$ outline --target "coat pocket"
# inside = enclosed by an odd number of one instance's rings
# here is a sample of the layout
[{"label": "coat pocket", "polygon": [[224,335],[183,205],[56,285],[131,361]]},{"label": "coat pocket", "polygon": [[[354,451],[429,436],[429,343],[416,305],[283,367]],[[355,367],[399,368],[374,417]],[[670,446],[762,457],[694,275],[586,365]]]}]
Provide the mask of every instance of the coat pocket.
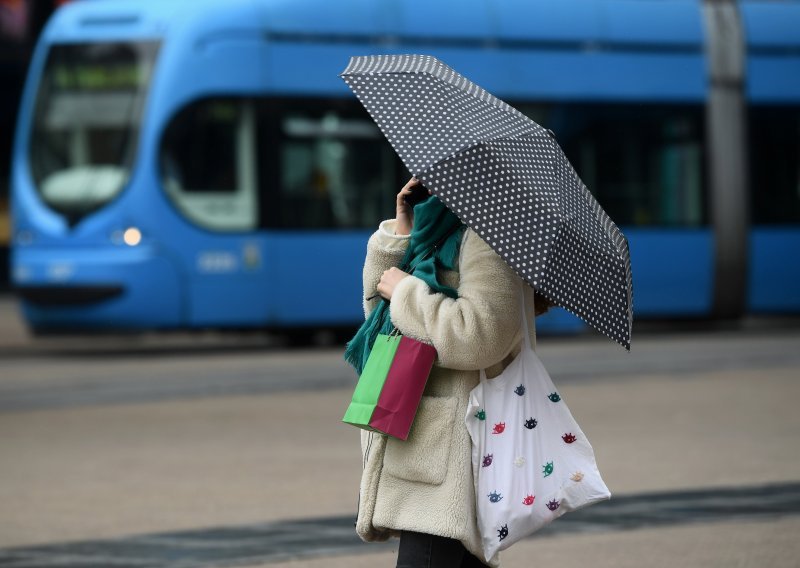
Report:
[{"label": "coat pocket", "polygon": [[408,438],[404,441],[392,438],[388,439],[384,460],[384,472],[394,477],[410,481],[436,485],[443,483],[446,478],[458,403],[456,397],[437,397],[423,396]]}]

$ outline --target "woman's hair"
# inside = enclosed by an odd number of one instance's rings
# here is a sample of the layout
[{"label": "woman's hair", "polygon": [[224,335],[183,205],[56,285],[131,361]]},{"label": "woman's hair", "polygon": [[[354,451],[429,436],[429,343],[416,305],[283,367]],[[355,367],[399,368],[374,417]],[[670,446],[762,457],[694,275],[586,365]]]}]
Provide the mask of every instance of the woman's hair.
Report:
[{"label": "woman's hair", "polygon": [[550,308],[554,306],[555,304],[543,296],[538,291],[534,290],[534,304],[535,316],[541,315],[547,312]]}]

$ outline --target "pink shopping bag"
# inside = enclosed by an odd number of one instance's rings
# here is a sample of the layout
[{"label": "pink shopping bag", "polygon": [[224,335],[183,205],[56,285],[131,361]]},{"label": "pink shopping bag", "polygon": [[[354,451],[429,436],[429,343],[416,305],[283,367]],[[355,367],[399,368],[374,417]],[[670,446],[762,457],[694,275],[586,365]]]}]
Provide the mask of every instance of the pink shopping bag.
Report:
[{"label": "pink shopping bag", "polygon": [[399,343],[390,369],[369,423],[370,427],[380,432],[403,440],[407,439],[432,367],[437,355],[435,348],[403,335]]}]

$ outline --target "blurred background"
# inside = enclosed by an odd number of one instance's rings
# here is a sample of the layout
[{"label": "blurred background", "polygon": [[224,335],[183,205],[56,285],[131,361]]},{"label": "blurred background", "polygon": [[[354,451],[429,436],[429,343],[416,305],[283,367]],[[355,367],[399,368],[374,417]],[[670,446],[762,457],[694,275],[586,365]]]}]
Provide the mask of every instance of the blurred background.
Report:
[{"label": "blurred background", "polygon": [[37,38],[48,18],[61,2],[21,2],[4,0],[0,5],[0,201],[0,272],[0,287],[7,292],[9,287],[9,253],[11,229],[10,218],[10,189],[11,149],[13,144],[17,113],[28,64],[31,58]]},{"label": "blurred background", "polygon": [[[20,299],[25,323],[35,333],[58,330],[339,327],[355,325],[362,315],[358,291],[364,243],[376,220],[392,215],[393,194],[409,174],[338,75],[353,54],[417,51],[433,54],[552,130],[585,182],[629,239],[636,286],[634,305],[637,322],[668,319],[738,320],[749,316],[800,314],[800,263],[790,261],[800,246],[800,82],[795,2],[579,1],[550,6],[532,2],[419,5],[413,2],[356,3],[351,7],[263,1],[173,2],[75,2],[55,14],[44,33],[39,31],[60,3],[3,1],[2,209],[4,285]],[[317,294],[314,279],[297,278],[296,259],[312,255],[331,281],[326,294]],[[581,322],[556,309],[539,324],[542,333],[581,331]],[[426,13],[427,25],[417,23],[416,10]]]},{"label": "blurred background", "polygon": [[[341,346],[362,319],[360,280],[366,241],[379,220],[393,216],[395,194],[410,175],[339,76],[353,54],[430,53],[552,131],[587,186],[629,239],[634,280],[634,346],[629,356],[560,308],[536,320],[541,352],[556,382],[575,392],[574,412],[594,441],[623,507],[566,527],[640,529],[577,542],[574,565],[597,556],[608,566],[641,565],[619,549],[649,551],[696,566],[796,566],[800,470],[796,400],[800,333],[800,1],[540,0],[469,1],[369,0],[0,0],[0,435],[0,564],[31,567],[82,554],[78,563],[101,565],[127,549],[133,565],[170,565],[168,558],[199,562],[276,562],[322,555],[324,565],[391,565],[392,547],[364,552],[351,538],[358,464],[354,433],[337,423],[355,379],[341,361]],[[224,555],[233,538],[259,546],[248,556]],[[560,534],[556,528],[540,549],[557,560]],[[185,543],[220,542],[211,557]],[[682,526],[693,514],[705,523],[701,532]],[[330,466],[321,472],[311,456],[324,456]],[[646,515],[652,502],[672,504]],[[511,560],[523,562],[531,543]],[[680,476],[679,462],[696,475]],[[294,541],[288,534],[314,534]]]}]

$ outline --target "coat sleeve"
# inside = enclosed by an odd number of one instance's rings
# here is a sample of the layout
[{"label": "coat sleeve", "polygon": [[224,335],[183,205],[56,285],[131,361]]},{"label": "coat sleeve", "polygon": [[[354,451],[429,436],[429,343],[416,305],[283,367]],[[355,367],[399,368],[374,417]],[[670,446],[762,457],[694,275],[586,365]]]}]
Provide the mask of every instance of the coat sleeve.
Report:
[{"label": "coat sleeve", "polygon": [[377,230],[368,241],[366,258],[363,270],[363,309],[366,317],[383,299],[379,297],[369,301],[365,299],[377,293],[376,289],[383,272],[394,266],[398,266],[402,259],[408,246],[410,235],[396,235],[394,231],[396,221],[392,219],[382,222]]},{"label": "coat sleeve", "polygon": [[465,234],[460,255],[458,298],[452,299],[443,294],[433,292],[423,280],[412,276],[405,278],[394,288],[390,309],[392,321],[402,333],[436,347],[441,367],[463,370],[485,369],[497,363],[510,353],[521,337],[521,280],[505,262],[473,231],[468,230]]}]

